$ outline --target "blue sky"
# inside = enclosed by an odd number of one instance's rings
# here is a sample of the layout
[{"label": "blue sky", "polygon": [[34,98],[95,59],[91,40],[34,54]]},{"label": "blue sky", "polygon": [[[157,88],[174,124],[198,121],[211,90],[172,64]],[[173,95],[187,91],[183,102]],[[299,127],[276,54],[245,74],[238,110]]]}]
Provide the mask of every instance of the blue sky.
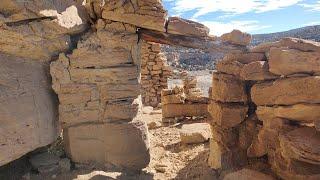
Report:
[{"label": "blue sky", "polygon": [[168,11],[170,16],[180,16],[180,17],[201,22],[210,28],[210,34],[215,35],[220,35],[224,33],[229,32],[233,29],[238,29],[253,34],[279,32],[310,25],[320,25],[320,0],[162,0],[164,5]]}]

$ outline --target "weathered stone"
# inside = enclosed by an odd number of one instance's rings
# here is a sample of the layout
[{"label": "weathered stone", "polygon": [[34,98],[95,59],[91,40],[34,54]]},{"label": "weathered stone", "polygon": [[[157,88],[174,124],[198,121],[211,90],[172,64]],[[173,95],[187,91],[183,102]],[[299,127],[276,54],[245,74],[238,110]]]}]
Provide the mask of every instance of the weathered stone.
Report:
[{"label": "weathered stone", "polygon": [[239,147],[243,149],[248,149],[252,143],[255,136],[257,136],[258,132],[257,124],[258,122],[257,116],[255,114],[249,117],[240,125],[239,130]]},{"label": "weathered stone", "polygon": [[314,125],[315,123],[315,127],[317,131],[320,131],[320,119],[316,119],[318,120],[315,120]]},{"label": "weathered stone", "polygon": [[320,94],[318,91],[320,84],[320,76],[311,76],[313,77],[292,78],[282,79],[271,82],[263,83],[254,85],[251,90],[251,95],[253,102],[257,105],[291,105],[301,103],[320,103]]},{"label": "weathered stone", "polygon": [[234,53],[230,53],[224,56],[223,61],[226,62],[230,62],[237,61],[243,64],[248,64],[253,62],[262,61],[266,61],[267,59],[264,53],[250,53],[236,52]]},{"label": "weathered stone", "polygon": [[297,161],[293,159],[288,159],[284,158],[281,154],[281,152],[275,152],[272,158],[271,159],[272,170],[280,177],[284,179],[305,180],[305,179],[316,180],[320,178],[319,169],[319,165],[315,165],[299,161]]},{"label": "weathered stone", "polygon": [[138,81],[134,80],[133,81],[129,81],[125,83],[127,84],[122,83],[124,84],[117,83],[119,84],[109,84],[101,85],[100,88],[100,97],[102,101],[113,101],[125,99],[133,99],[137,98],[140,93],[141,93],[140,88]]},{"label": "weathered stone", "polygon": [[304,162],[317,165],[320,167],[320,135],[314,128],[308,127],[303,127],[305,128],[300,128],[292,131],[284,135],[280,136],[280,139],[281,153],[284,157],[298,160]]},{"label": "weathered stone", "polygon": [[162,106],[162,114],[164,118],[181,117],[185,117],[202,116],[206,116],[208,113],[208,109],[207,111],[208,105],[206,104],[168,104]]},{"label": "weathered stone", "polygon": [[256,61],[258,62],[254,62],[244,65],[242,69],[241,70],[240,75],[241,79],[248,81],[255,81],[270,80],[279,78],[280,77],[276,75],[269,72],[269,67],[267,62],[265,61]]},{"label": "weathered stone", "polygon": [[29,160],[33,168],[36,170],[42,166],[46,166],[55,165],[59,163],[59,157],[53,154],[51,154],[48,152],[42,152],[44,153],[37,154],[31,157],[30,160]]},{"label": "weathered stone", "polygon": [[197,36],[204,37],[209,35],[209,28],[205,26],[202,24],[192,21],[188,20],[178,17],[169,17],[168,19],[168,23],[167,32],[171,34],[175,34],[189,36]]},{"label": "weathered stone", "polygon": [[62,159],[61,159],[58,164],[59,164],[59,167],[62,173],[63,172],[65,173],[70,171],[71,170],[71,166],[70,159],[66,158]]},{"label": "weathered stone", "polygon": [[[252,141],[251,145],[247,148],[247,156],[250,157],[261,157],[267,154],[268,145],[267,143],[267,139],[270,139],[270,137],[270,135],[274,135],[272,134],[267,132],[265,129],[258,128],[255,130],[259,131],[258,134],[257,133],[255,137],[254,135]],[[272,137],[274,137],[275,136],[271,136]],[[272,140],[277,140],[275,139],[274,139]]]},{"label": "weathered stone", "polygon": [[180,135],[181,143],[186,144],[192,144],[203,143],[207,141],[208,141],[211,136],[211,134],[210,125],[206,123],[196,123],[194,124],[187,124],[183,125],[180,131]]},{"label": "weathered stone", "polygon": [[232,128],[224,129],[219,126],[214,124],[214,125],[211,126],[212,135],[212,139],[215,141],[220,143],[227,147],[233,147],[237,145],[239,140],[239,132],[238,128]]},{"label": "weathered stone", "polygon": [[227,42],[232,44],[246,46],[250,44],[252,37],[250,34],[244,33],[238,30],[234,30],[230,33],[228,33],[221,36],[221,40],[224,42]]},{"label": "weathered stone", "polygon": [[[315,120],[320,119],[320,105],[316,104],[295,104],[297,105],[288,106],[268,107],[263,106],[259,106],[257,109],[257,113],[260,119],[264,121],[266,121],[270,119],[278,118],[282,118],[294,121],[296,121],[304,123],[313,123]],[[267,115],[268,117],[265,116]]]},{"label": "weathered stone", "polygon": [[211,98],[216,101],[225,102],[242,102],[246,103],[247,101],[247,97],[245,83],[234,76],[226,74],[214,73],[212,83],[213,83],[212,92],[212,96]]},{"label": "weathered stone", "polygon": [[138,98],[132,102],[130,100],[128,101],[124,101],[114,102],[105,106],[104,117],[105,121],[108,122],[127,121],[132,121],[137,115],[138,114],[141,103],[141,99],[139,98]]},{"label": "weathered stone", "polygon": [[121,1],[117,2],[114,0],[105,2],[104,9],[102,13],[102,17],[109,20],[127,23],[143,28],[155,30],[165,32],[165,25],[167,12],[163,8],[161,2],[156,0],[140,1]]},{"label": "weathered stone", "polygon": [[244,64],[241,63],[237,61],[226,61],[222,60],[222,61],[217,62],[216,66],[216,70],[219,72],[220,72],[232,75],[239,77],[242,69],[244,65]]},{"label": "weathered stone", "polygon": [[269,52],[271,48],[276,47],[281,47],[281,45],[279,41],[275,41],[277,42],[270,42],[262,43],[256,46],[251,49],[250,48],[250,52],[255,53],[267,53]]},{"label": "weathered stone", "polygon": [[271,48],[270,52],[269,59],[270,72],[280,75],[285,75],[285,76],[294,74],[299,73],[309,73],[311,74],[316,72],[320,72],[320,51],[318,52],[303,52],[298,50],[292,49]]},{"label": "weathered stone", "polygon": [[171,104],[183,104],[185,102],[185,98],[184,94],[173,94],[171,95],[164,96],[162,95],[161,97],[161,101],[162,105]]},{"label": "weathered stone", "polygon": [[247,163],[247,160],[245,151],[243,151],[236,147],[231,148],[227,148],[222,145],[218,142],[217,142],[212,139],[210,141],[210,152],[208,162],[210,167],[214,169],[216,169],[229,170],[237,167],[242,166]]},{"label": "weathered stone", "polygon": [[64,131],[64,137],[66,145],[66,151],[73,161],[79,163],[86,163],[95,162],[103,164],[106,163],[111,163],[117,166],[135,170],[139,170],[147,166],[150,160],[148,139],[147,138],[147,126],[141,122],[134,122],[127,124],[89,124],[72,127],[69,128]]},{"label": "weathered stone", "polygon": [[138,70],[136,66],[132,66],[130,67],[117,67],[105,69],[70,69],[70,72],[71,80],[76,82],[83,83],[94,83],[98,82],[109,83],[127,83],[128,81],[136,79],[138,76]]},{"label": "weathered stone", "polygon": [[208,105],[208,110],[212,118],[214,123],[225,128],[229,128],[234,127],[238,125],[243,121],[245,120],[247,114],[248,108],[247,106],[239,105],[227,104],[215,102],[212,103]]},{"label": "weathered stone", "polygon": [[280,43],[282,47],[284,47],[292,49],[296,49],[301,51],[310,52],[320,52],[320,43],[318,42],[307,40],[297,38],[293,38],[289,37],[288,38],[284,38],[280,40]]},{"label": "weathered stone", "polygon": [[256,179],[263,180],[274,180],[274,178],[270,176],[257,171],[252,170],[248,169],[243,169],[226,175],[223,180],[258,180]]},{"label": "weathered stone", "polygon": [[0,54],[0,75],[0,100],[1,104],[0,109],[0,122],[1,126],[0,131],[0,149],[1,153],[0,160],[0,166],[17,159],[29,152],[54,142],[58,135],[56,123],[57,123],[57,111],[56,104],[57,100],[54,96],[50,86],[51,86],[47,71],[49,69],[48,65],[44,65],[39,63],[17,57]]}]

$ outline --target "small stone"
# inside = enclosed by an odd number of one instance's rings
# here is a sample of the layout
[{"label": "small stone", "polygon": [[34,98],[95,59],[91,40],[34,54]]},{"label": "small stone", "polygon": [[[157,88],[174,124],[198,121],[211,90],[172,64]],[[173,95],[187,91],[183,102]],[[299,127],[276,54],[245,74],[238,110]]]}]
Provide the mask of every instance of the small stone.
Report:
[{"label": "small stone", "polygon": [[71,168],[71,164],[69,159],[67,158],[63,158],[65,159],[61,159],[59,162],[59,166],[61,171],[64,172],[69,172]]},{"label": "small stone", "polygon": [[34,169],[38,169],[42,166],[47,166],[54,165],[58,164],[59,160],[59,157],[58,157],[53,154],[47,153],[49,152],[43,152],[45,153],[38,154],[31,157],[29,161],[30,161],[31,164]]},{"label": "small stone", "polygon": [[180,131],[180,136],[182,145],[183,144],[194,144],[207,142],[211,136],[211,132],[210,125],[206,123],[196,123],[194,124],[187,124],[183,125]]}]

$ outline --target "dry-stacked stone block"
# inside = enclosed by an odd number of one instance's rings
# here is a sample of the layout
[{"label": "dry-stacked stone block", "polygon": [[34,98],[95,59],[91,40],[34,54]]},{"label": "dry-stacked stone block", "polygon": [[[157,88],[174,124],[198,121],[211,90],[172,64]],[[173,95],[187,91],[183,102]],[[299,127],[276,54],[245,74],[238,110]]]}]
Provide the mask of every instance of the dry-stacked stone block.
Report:
[{"label": "dry-stacked stone block", "polygon": [[140,169],[145,167],[149,162],[149,148],[147,130],[146,125],[140,121],[141,106],[140,85],[139,78],[138,37],[135,26],[123,23],[99,19],[97,26],[97,32],[88,33],[84,39],[78,43],[77,49],[73,50],[72,54],[68,55],[61,54],[58,60],[51,63],[51,74],[53,78],[53,87],[59,97],[59,113],[60,121],[64,129],[65,146],[68,154],[74,162],[83,163],[95,162],[103,164],[110,163],[115,165],[133,169]]},{"label": "dry-stacked stone block", "polygon": [[142,41],[140,44],[141,48],[140,52],[141,62],[141,75],[142,95],[142,99],[143,105],[157,107],[161,101],[161,93],[162,89],[168,89],[168,78],[171,74],[171,68],[167,65],[167,61],[165,56],[161,53],[161,49],[160,44],[156,43],[146,42]]},{"label": "dry-stacked stone block", "polygon": [[171,118],[192,117],[204,117],[208,115],[208,110],[207,112],[208,104],[208,98],[204,96],[200,89],[197,86],[197,81],[195,77],[185,77],[184,82],[184,87],[175,87],[172,89],[166,89],[162,90],[161,96],[162,110],[163,122],[169,122]]},{"label": "dry-stacked stone block", "polygon": [[[209,164],[213,169],[229,170],[246,164],[247,160],[246,152],[241,146],[248,146],[249,142],[239,142],[240,137],[239,133],[242,123],[246,120],[248,112],[250,99],[247,94],[247,88],[248,84],[240,77],[241,71],[245,64],[249,64],[258,60],[263,61],[265,57],[257,53],[249,54],[240,50],[226,55],[222,61],[218,62],[217,67],[217,71],[213,73],[213,80],[211,96],[210,97],[211,101],[208,106],[208,110],[212,118],[212,129],[213,135],[210,144],[210,149]],[[243,47],[250,42],[251,36],[247,34],[244,34],[238,31],[233,31],[232,33],[223,35],[221,38],[223,42],[232,44],[239,47],[239,49],[246,49]],[[243,139],[248,140],[245,135]]]},{"label": "dry-stacked stone block", "polygon": [[[274,172],[283,179],[320,179],[320,150],[319,117],[320,94],[318,90],[320,86],[319,68],[320,64],[320,43],[292,38],[285,38],[278,42],[262,44],[245,52],[233,52],[224,57],[217,65],[218,72],[214,72],[211,100],[209,111],[213,118],[213,135],[209,164],[214,168],[224,168],[224,165],[230,168],[230,163],[234,163],[232,153],[236,152],[233,147],[240,147],[245,153],[246,158],[257,158],[268,157],[268,161]],[[238,38],[235,38],[236,44],[242,44],[237,41],[247,36],[242,35]],[[237,33],[223,36],[224,38],[232,38]],[[250,109],[247,114],[245,106]],[[230,39],[226,42],[233,42]]]}]

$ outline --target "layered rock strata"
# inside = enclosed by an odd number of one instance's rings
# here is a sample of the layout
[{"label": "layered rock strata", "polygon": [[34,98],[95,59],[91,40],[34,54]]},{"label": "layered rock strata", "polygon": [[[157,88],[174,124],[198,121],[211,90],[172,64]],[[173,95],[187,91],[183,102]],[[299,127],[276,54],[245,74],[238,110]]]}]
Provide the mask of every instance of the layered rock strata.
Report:
[{"label": "layered rock strata", "polygon": [[51,80],[49,74],[49,67],[50,61],[56,57],[60,52],[68,51],[72,46],[71,38],[87,29],[87,20],[85,10],[80,5],[71,0],[63,1],[65,0],[49,1],[43,0],[31,1],[5,0],[0,3],[0,90],[0,121],[1,125],[0,130],[0,166],[15,160],[28,153],[36,149],[53,143],[59,135],[58,129],[57,114],[58,110],[56,97],[51,88]]}]

